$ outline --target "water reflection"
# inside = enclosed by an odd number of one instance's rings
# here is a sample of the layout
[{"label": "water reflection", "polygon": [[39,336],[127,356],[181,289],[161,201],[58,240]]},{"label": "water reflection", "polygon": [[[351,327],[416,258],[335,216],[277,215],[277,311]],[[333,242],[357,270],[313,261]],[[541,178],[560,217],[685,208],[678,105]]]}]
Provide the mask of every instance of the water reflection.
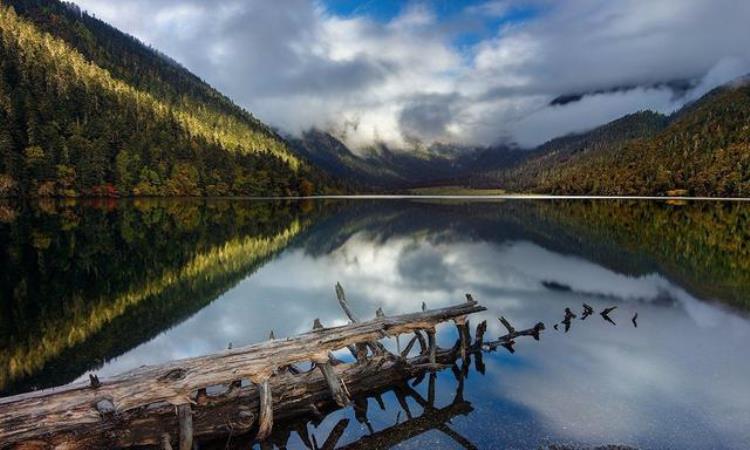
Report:
[{"label": "water reflection", "polygon": [[3,271],[0,328],[0,387],[6,393],[61,384],[155,336],[199,310],[246,276],[291,242],[303,226],[290,205],[213,202],[178,202],[140,201],[131,203],[103,202],[55,202],[47,200],[38,204],[22,206],[8,225],[1,226]]},{"label": "water reflection", "polygon": [[[374,386],[365,393],[352,399],[351,417],[342,415],[343,411],[332,406],[277,424],[267,442],[255,443],[253,435],[232,437],[202,443],[201,447],[209,449],[247,448],[254,444],[262,448],[275,448],[303,447],[309,449],[359,449],[392,448],[434,432],[439,432],[453,448],[477,449],[470,439],[452,429],[451,423],[459,417],[471,414],[474,410],[470,401],[464,399],[464,386],[472,364],[472,355],[462,362],[454,362],[450,370],[455,380],[455,385],[452,389],[447,386],[443,387],[444,393],[453,397],[443,405],[437,404],[437,373],[424,370],[415,377],[395,380],[380,387]],[[380,422],[379,418],[396,415],[391,424],[378,423],[374,425],[373,420]],[[481,367],[482,355],[480,351],[474,354],[477,366]],[[425,395],[419,392],[422,388],[426,391]],[[366,431],[366,435],[362,436],[360,430]],[[446,380],[446,374],[440,374]]]},{"label": "water reflection", "polygon": [[[139,366],[265,340],[272,329],[280,337],[308,331],[315,316],[327,325],[345,324],[331,287],[337,280],[347,287],[353,309],[361,317],[371,317],[379,306],[388,314],[417,311],[425,301],[431,308],[453,304],[469,291],[487,308],[488,336],[498,337],[507,331],[497,317],[504,316],[519,328],[560,323],[566,306],[572,311],[569,329],[547,327],[546,339],[517,341],[514,355],[502,349],[485,357],[485,377],[469,376],[463,391],[475,412],[454,419],[450,428],[479,448],[530,447],[560,443],[583,445],[619,443],[641,447],[702,448],[742,448],[750,439],[750,362],[746,348],[750,327],[746,314],[750,300],[750,208],[744,204],[631,202],[531,201],[449,203],[352,201],[314,204],[311,214],[294,205],[239,206],[233,201],[190,207],[163,204],[151,207],[64,207],[53,214],[40,208],[5,207],[0,215],[3,267],[13,267],[2,275],[2,368],[7,392],[68,382],[94,368],[102,377]],[[394,425],[395,414],[370,411],[369,424],[359,424],[352,409],[336,412],[320,424],[320,433],[332,432],[341,419],[351,419],[338,441],[341,446]],[[434,429],[400,443],[407,448],[455,448],[457,442]],[[437,375],[437,398],[449,397],[448,374]],[[118,300],[146,290],[142,300],[122,303]],[[388,411],[398,410],[398,398],[386,396]],[[289,448],[305,447],[302,442],[291,439]],[[599,313],[616,306],[607,316],[617,327]],[[239,245],[248,240],[265,245]]]}]

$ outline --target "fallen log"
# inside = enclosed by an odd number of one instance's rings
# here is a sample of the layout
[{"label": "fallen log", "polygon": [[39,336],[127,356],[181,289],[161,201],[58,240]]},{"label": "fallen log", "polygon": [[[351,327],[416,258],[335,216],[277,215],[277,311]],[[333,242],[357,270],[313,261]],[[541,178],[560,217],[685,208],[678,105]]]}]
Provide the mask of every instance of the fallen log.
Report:
[{"label": "fallen log", "polygon": [[[465,361],[461,370],[457,374],[459,384],[453,401],[446,407],[435,407],[435,392],[436,374],[431,372],[427,400],[409,385],[410,380],[416,378],[416,382],[428,369],[419,364],[394,364],[390,362],[385,370],[363,372],[358,382],[352,384],[352,394],[356,419],[367,428],[370,435],[342,448],[386,448],[433,429],[449,434],[458,442],[467,442],[467,439],[450,430],[447,426],[452,418],[470,413],[472,409],[471,404],[463,399],[462,393],[463,385],[462,381],[468,371],[468,365]],[[306,447],[311,449],[335,448],[347,423],[340,421],[326,437],[322,445],[317,445],[308,432],[308,424],[317,427],[326,416],[340,409],[334,402],[327,398],[316,406],[316,412],[309,411],[279,424],[268,439],[268,443],[279,448],[287,448],[292,432],[295,432]],[[411,414],[405,399],[409,397],[424,409],[421,416],[404,421],[380,431],[374,431],[368,419],[368,398],[375,399],[381,409],[386,410],[381,396],[392,391],[399,401],[399,406],[408,418]],[[235,435],[229,440],[225,437],[201,442],[201,448],[210,449],[239,449],[250,448],[259,441],[250,433],[242,435]],[[437,350],[437,360],[446,366],[457,361],[460,356],[457,348]],[[425,354],[413,358],[412,363],[427,359]],[[472,353],[480,360],[482,353],[475,349]]]},{"label": "fallen log", "polygon": [[[257,413],[269,433],[275,414],[287,415],[309,410],[316,395],[332,395],[324,375],[327,370],[295,374],[288,371],[277,373],[279,367],[291,367],[296,363],[314,361],[320,363],[328,361],[328,353],[355,344],[377,342],[381,337],[428,330],[431,334],[439,323],[465,316],[485,309],[472,301],[457,306],[390,317],[379,317],[370,321],[317,330],[284,340],[277,339],[216,354],[171,362],[164,365],[145,367],[92,384],[82,383],[0,399],[0,443],[5,447],[25,442],[40,447],[88,448],[105,444],[109,446],[157,445],[163,441],[165,432],[174,438],[179,436],[180,448],[195,436],[226,432],[235,428],[251,428],[256,422]],[[330,367],[330,372],[341,380],[342,386],[351,389],[368,369],[379,371],[405,364],[403,360],[389,353],[375,356],[364,362]],[[213,404],[201,391],[212,386],[239,384],[243,379],[252,382],[245,388],[230,389],[220,398],[224,400],[235,399],[244,392],[250,401],[235,406],[221,400]],[[432,335],[427,360],[436,365],[437,349]],[[180,432],[180,423],[185,427],[192,421],[192,436]],[[425,364],[424,356],[409,359],[408,364]],[[105,415],[96,407],[103,402],[112,407]],[[261,410],[259,391],[264,392],[265,401]],[[179,420],[175,412],[175,406],[181,412]]]},{"label": "fallen log", "polygon": [[[162,403],[121,413],[111,420],[104,420],[52,435],[39,434],[35,440],[36,448],[47,448],[61,446],[68,448],[118,448],[136,446],[158,446],[162,444],[165,434],[172,437],[174,445],[182,430],[181,423],[173,405]],[[263,410],[263,387],[250,384],[243,387],[235,387],[220,395],[196,398],[192,407],[192,439],[201,439],[254,432],[256,440],[263,440],[261,434],[271,431],[262,431],[258,412]],[[326,380],[320,371],[314,370],[298,376],[288,373],[278,374],[268,379],[268,389],[273,391],[272,416],[275,422],[305,415],[320,415],[320,411],[338,407],[331,394]],[[331,368],[346,385],[351,397],[359,397],[380,389],[386,389],[427,371],[428,355],[417,355],[404,362],[383,356],[376,356],[364,363],[344,363]],[[449,349],[436,350],[436,360],[447,368],[459,356],[457,347]]]},{"label": "fallen log", "polygon": [[[162,448],[190,448],[195,441],[255,431],[253,439],[267,448],[275,422],[308,415],[322,418],[322,410],[341,407],[353,400],[357,419],[367,423],[360,398],[378,389],[393,389],[408,418],[412,417],[405,399],[412,394],[405,380],[416,377],[415,386],[430,372],[430,384],[427,401],[415,400],[423,406],[434,407],[435,370],[451,367],[459,381],[458,400],[461,396],[470,355],[476,355],[477,369],[482,372],[481,351],[494,349],[520,336],[539,338],[543,323],[527,330],[516,331],[503,319],[509,333],[495,341],[484,342],[486,322],[477,327],[477,339],[472,344],[466,315],[484,310],[469,297],[467,303],[449,308],[391,317],[378,313],[375,320],[326,329],[316,320],[316,330],[294,338],[278,339],[213,355],[173,362],[162,366],[146,367],[110,379],[100,380],[93,375],[92,382],[0,399],[0,448],[111,448],[137,446],[152,446]],[[346,364],[333,362],[330,351],[363,344],[375,350],[382,336],[397,336],[403,333],[414,333],[405,350],[398,355],[379,351]],[[452,349],[439,348],[435,338],[435,325],[452,319],[458,328],[458,340]],[[285,370],[304,360],[314,365],[309,371]],[[224,392],[208,395],[208,389],[218,385],[229,386]],[[409,352],[418,341],[421,349],[417,356],[409,357]],[[451,430],[437,423],[433,428],[450,435]],[[459,356],[463,361],[463,374],[459,373],[455,363]],[[95,410],[95,420],[80,411]],[[180,390],[180,397],[163,395]],[[454,440],[463,445],[462,436],[454,435]],[[334,445],[337,441],[332,434],[327,441]],[[126,396],[128,387],[134,389]],[[67,405],[75,407],[66,412]],[[212,367],[215,375],[209,378]]]}]

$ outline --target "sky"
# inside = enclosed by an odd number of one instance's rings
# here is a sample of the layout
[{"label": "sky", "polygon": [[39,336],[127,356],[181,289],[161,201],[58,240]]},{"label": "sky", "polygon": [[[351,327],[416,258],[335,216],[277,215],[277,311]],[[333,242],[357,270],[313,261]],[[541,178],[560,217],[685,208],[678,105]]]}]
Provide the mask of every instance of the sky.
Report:
[{"label": "sky", "polygon": [[[669,113],[720,84],[750,72],[750,3],[746,0],[359,0],[75,0],[82,8],[169,55],[268,124],[293,135],[314,127],[332,132],[356,151],[379,141],[404,150],[437,142],[481,146],[514,143],[528,149],[556,136],[584,131],[629,113],[647,109]],[[557,96],[591,92],[579,101],[562,105],[550,105]],[[676,92],[664,84],[677,80],[689,82],[690,90]]]}]

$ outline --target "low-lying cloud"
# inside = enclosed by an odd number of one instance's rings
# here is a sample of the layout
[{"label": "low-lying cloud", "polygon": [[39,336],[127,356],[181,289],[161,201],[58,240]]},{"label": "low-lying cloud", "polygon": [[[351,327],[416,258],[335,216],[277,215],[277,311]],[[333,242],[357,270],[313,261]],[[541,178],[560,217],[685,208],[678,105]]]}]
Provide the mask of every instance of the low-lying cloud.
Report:
[{"label": "low-lying cloud", "polygon": [[[518,0],[475,2],[448,17],[437,14],[437,7],[429,2],[408,2],[397,16],[381,21],[364,14],[336,15],[322,1],[290,0],[280,4],[263,0],[124,0],[115,3],[103,0],[76,0],[85,9],[167,53],[265,121],[288,132],[297,133],[314,126],[338,131],[353,147],[362,147],[377,141],[404,147],[415,141],[489,145],[508,138],[529,147],[559,135],[584,130],[643,108],[667,113],[731,78],[750,72],[749,30],[750,2],[742,0],[646,0],[554,2],[550,0]],[[604,91],[624,86],[641,88],[588,96],[567,105],[550,106],[550,101],[560,95]],[[677,99],[669,89],[652,87],[672,80],[696,80],[696,87]],[[487,31],[478,40],[459,45],[459,37],[479,29]],[[513,14],[521,10],[534,12],[519,18]]]}]

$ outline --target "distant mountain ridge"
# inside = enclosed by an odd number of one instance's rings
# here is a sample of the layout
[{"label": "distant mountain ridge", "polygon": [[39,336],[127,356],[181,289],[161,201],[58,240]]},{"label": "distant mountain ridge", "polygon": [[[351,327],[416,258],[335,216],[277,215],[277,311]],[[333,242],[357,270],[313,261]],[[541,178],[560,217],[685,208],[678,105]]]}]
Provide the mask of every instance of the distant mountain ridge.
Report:
[{"label": "distant mountain ridge", "polygon": [[312,159],[328,152],[326,170],[337,176],[357,178],[367,184],[369,180],[384,189],[403,189],[422,186],[464,186],[478,188],[503,189],[512,192],[589,195],[682,195],[743,197],[750,196],[750,77],[745,76],[715,89],[669,116],[650,111],[643,111],[630,114],[586,132],[555,138],[531,150],[522,150],[512,147],[470,148],[414,153],[393,151],[383,144],[372,148],[366,156],[358,156],[329,134],[325,140],[336,143],[337,154],[347,157],[332,157],[330,151],[308,140],[306,154]]},{"label": "distant mountain ridge", "polygon": [[515,148],[502,146],[492,147],[467,147],[444,144],[435,144],[418,152],[391,148],[383,143],[375,144],[358,153],[354,152],[340,140],[328,132],[312,129],[297,138],[290,138],[291,148],[297,155],[312,162],[332,176],[342,178],[348,182],[357,184],[360,189],[382,191],[396,190],[437,183],[444,183],[455,178],[468,176],[481,170],[497,169],[507,167],[526,158],[528,152]]},{"label": "distant mountain ridge", "polygon": [[518,192],[535,191],[545,192],[547,182],[564,168],[576,165],[580,161],[600,152],[616,152],[631,140],[647,138],[655,135],[668,126],[669,117],[650,111],[643,111],[628,115],[584,133],[569,135],[553,139],[528,152],[525,158],[514,165],[505,167],[495,171],[487,170],[478,172],[472,180],[465,180],[467,184],[480,187],[501,186],[505,189]]},{"label": "distant mountain ridge", "polygon": [[750,196],[750,78],[745,76],[713,90],[694,102],[687,105],[668,117],[650,112],[633,114],[579,135],[555,139],[540,147],[524,162],[514,167],[499,171],[478,173],[471,185],[503,187],[516,191],[558,194],[598,195],[675,195],[745,197]]}]

